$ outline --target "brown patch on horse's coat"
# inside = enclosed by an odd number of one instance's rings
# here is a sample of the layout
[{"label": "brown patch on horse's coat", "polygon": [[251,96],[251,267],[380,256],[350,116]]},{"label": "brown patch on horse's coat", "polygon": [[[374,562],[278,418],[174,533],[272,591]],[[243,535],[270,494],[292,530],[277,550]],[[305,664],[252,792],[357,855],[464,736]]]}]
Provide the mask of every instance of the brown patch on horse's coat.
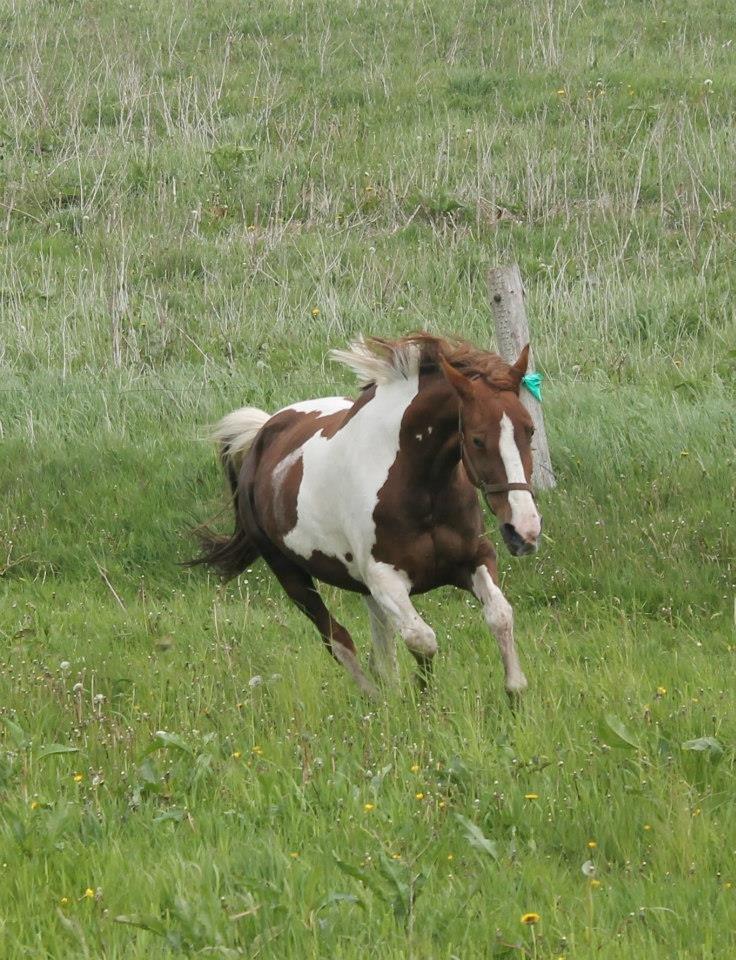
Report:
[{"label": "brown patch on horse's coat", "polygon": [[[458,583],[458,569],[469,556],[474,556],[473,546],[483,533],[483,516],[476,491],[463,470],[457,470],[460,459],[460,449],[457,437],[458,404],[448,383],[435,369],[420,376],[420,390],[402,422],[399,452],[380,491],[374,514],[376,529],[375,559],[405,571],[411,580],[413,593],[422,593],[441,585]],[[420,424],[425,425],[433,417],[433,428],[422,445],[411,442]],[[408,488],[417,491],[413,497],[406,498]]]}]

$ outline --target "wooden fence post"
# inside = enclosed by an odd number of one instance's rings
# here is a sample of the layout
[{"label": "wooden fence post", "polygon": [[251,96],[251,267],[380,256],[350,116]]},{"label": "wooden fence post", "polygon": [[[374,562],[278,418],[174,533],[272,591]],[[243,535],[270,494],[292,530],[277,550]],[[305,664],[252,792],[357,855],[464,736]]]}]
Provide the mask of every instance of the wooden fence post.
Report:
[{"label": "wooden fence post", "polygon": [[[491,310],[494,318],[496,341],[499,353],[507,362],[514,363],[524,346],[530,342],[529,327],[525,308],[523,284],[518,265],[507,267],[495,267],[489,271],[488,282]],[[521,398],[532,418],[535,430],[532,446],[534,461],[532,484],[537,491],[555,488],[556,482],[551,463],[541,404],[536,399],[529,390],[522,387]],[[532,350],[530,345],[529,362],[529,371],[534,371]]]}]

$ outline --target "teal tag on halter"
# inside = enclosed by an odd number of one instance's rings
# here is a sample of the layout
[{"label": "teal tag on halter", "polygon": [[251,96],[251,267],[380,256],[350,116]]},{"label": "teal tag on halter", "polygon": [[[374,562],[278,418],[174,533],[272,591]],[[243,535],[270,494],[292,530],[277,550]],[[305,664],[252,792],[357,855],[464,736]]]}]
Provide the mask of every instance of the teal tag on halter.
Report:
[{"label": "teal tag on halter", "polygon": [[524,375],[522,379],[522,383],[536,399],[540,402],[542,401],[541,390],[543,376],[537,372]]}]

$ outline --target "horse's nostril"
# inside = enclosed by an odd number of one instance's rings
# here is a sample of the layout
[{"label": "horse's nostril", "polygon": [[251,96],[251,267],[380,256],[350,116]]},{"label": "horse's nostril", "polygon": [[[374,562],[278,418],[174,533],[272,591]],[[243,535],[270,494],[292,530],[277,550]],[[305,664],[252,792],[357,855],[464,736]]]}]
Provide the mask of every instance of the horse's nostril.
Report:
[{"label": "horse's nostril", "polygon": [[504,523],[501,527],[501,532],[507,547],[512,555],[517,556],[523,556],[535,552],[537,546],[536,541],[532,542],[523,538],[512,523]]},{"label": "horse's nostril", "polygon": [[502,526],[502,533],[507,543],[521,546],[524,542],[513,524],[509,523],[504,523]]}]

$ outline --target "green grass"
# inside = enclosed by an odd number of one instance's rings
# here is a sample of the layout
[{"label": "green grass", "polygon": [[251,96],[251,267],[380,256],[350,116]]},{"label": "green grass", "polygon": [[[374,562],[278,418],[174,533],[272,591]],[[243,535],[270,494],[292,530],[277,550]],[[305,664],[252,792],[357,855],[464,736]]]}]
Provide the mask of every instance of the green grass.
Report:
[{"label": "green grass", "polygon": [[[17,4],[1,6],[0,257],[0,952],[3,958],[311,957],[468,958],[496,957],[726,960],[736,952],[734,618],[734,198],[732,169],[735,13],[722,3],[389,3],[162,3]],[[204,427],[242,402],[271,409],[295,399],[353,389],[343,369],[325,363],[326,351],[361,331],[397,335],[420,327],[489,342],[486,268],[518,260],[525,279],[558,489],[542,498],[546,538],[539,556],[522,562],[499,556],[531,691],[515,715],[505,703],[500,660],[474,600],[443,590],[417,601],[440,640],[434,693],[416,700],[405,655],[403,692],[376,707],[363,702],[262,565],[227,587],[177,564],[195,549],[186,531],[222,507],[222,481]],[[327,601],[367,654],[367,625],[359,599],[327,589]],[[534,928],[518,920],[531,910],[542,917]]]}]

